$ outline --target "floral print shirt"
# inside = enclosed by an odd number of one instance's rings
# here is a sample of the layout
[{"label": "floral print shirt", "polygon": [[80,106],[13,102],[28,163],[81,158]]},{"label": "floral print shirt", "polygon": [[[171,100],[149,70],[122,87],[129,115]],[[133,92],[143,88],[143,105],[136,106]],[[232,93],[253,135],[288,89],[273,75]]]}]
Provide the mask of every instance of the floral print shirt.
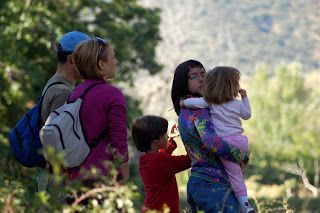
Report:
[{"label": "floral print shirt", "polygon": [[207,108],[203,109],[190,109],[182,108],[179,115],[178,124],[179,132],[188,154],[192,161],[191,177],[193,176],[217,183],[230,184],[223,166],[219,158],[222,157],[228,160],[239,164],[243,161],[248,162],[248,157],[247,153],[243,152],[229,144],[225,141],[217,136],[210,118],[209,110]]}]

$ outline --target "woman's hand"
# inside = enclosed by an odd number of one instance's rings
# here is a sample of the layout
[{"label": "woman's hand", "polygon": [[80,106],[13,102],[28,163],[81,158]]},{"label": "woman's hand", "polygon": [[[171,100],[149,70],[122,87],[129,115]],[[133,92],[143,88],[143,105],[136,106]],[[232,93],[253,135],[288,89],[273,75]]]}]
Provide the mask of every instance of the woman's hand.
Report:
[{"label": "woman's hand", "polygon": [[249,152],[245,152],[244,158],[243,159],[240,164],[240,168],[241,168],[243,175],[245,172],[245,170],[247,165],[249,161],[249,155],[250,153]]},{"label": "woman's hand", "polygon": [[240,168],[241,168],[243,175],[245,173],[246,167],[248,165],[243,162],[240,163]]},{"label": "woman's hand", "polygon": [[249,150],[248,152],[244,152],[244,156],[242,160],[243,163],[246,164],[249,162],[249,153],[250,155]]},{"label": "woman's hand", "polygon": [[119,176],[120,180],[119,178],[119,183],[122,185],[126,184],[129,179],[129,162],[124,162],[126,163],[121,164],[119,168],[119,174],[120,172]]},{"label": "woman's hand", "polygon": [[183,108],[184,106],[184,102],[185,101],[181,100],[179,102],[180,107]]}]

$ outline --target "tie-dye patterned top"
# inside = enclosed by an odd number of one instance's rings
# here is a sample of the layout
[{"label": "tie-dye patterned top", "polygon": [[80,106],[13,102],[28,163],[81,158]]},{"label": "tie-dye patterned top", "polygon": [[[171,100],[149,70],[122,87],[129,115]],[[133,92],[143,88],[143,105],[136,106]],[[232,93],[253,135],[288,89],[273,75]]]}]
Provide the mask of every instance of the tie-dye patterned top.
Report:
[{"label": "tie-dye patterned top", "polygon": [[240,164],[241,161],[248,162],[248,157],[247,153],[243,152],[229,144],[217,136],[215,132],[214,127],[211,121],[209,112],[207,108],[203,109],[190,109],[182,108],[179,115],[178,124],[179,132],[188,154],[192,161],[191,177],[193,176],[217,183],[230,184],[223,166],[219,158],[222,157],[230,161]]}]

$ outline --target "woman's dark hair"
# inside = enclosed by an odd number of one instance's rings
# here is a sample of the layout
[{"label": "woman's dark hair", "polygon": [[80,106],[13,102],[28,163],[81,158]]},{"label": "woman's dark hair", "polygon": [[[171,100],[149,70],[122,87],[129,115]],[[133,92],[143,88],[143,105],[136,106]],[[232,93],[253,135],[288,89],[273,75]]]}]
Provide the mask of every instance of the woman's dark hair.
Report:
[{"label": "woman's dark hair", "polygon": [[159,116],[150,115],[146,115],[139,118],[135,120],[135,121],[132,128],[132,135],[134,143],[138,150],[142,152],[146,152],[150,150],[152,141],[158,139],[167,132],[168,125],[168,121],[164,118]]},{"label": "woman's dark hair", "polygon": [[202,96],[199,94],[192,94],[189,89],[188,86],[188,73],[190,69],[197,68],[204,68],[202,64],[198,61],[194,60],[188,60],[178,65],[175,71],[174,75],[173,84],[172,82],[171,96],[175,111],[177,115],[179,115],[180,109],[180,107],[179,102],[181,98],[187,96],[187,95]]}]

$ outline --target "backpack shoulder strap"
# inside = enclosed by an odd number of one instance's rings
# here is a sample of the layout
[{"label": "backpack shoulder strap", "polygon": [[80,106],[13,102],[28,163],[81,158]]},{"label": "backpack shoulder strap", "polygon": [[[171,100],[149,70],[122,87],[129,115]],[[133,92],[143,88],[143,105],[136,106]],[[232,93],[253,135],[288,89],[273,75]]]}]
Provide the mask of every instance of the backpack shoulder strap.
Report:
[{"label": "backpack shoulder strap", "polygon": [[[102,140],[108,135],[108,128],[107,128],[103,130],[101,134],[97,137],[93,139],[92,143],[88,144],[90,148],[91,149],[95,148],[99,143]],[[81,94],[79,98],[81,98],[83,101],[85,97],[88,92],[94,87],[98,85],[104,84],[106,84],[101,82],[99,83],[95,83],[86,88],[84,92]]]},{"label": "backpack shoulder strap", "polygon": [[88,92],[94,87],[98,85],[104,84],[106,84],[101,82],[99,83],[95,83],[86,88],[84,92],[81,94],[79,98],[81,98],[83,101],[85,97]]},{"label": "backpack shoulder strap", "polygon": [[46,89],[42,96],[41,97],[43,98],[50,87],[57,84],[65,84],[62,82],[54,82],[50,84],[49,84]]},{"label": "backpack shoulder strap", "polygon": [[100,142],[102,140],[106,137],[107,137],[109,132],[108,128],[107,128],[103,130],[101,134],[97,137],[93,139],[92,143],[88,144],[90,148],[91,149],[95,148]]},{"label": "backpack shoulder strap", "polygon": [[38,110],[40,117],[39,115],[39,119],[38,123],[39,121],[39,125],[40,127],[42,120],[41,122],[42,117],[41,119],[42,116],[41,113],[43,102],[43,100],[48,90],[51,86],[59,84],[63,84],[65,85],[64,83],[60,82],[54,82],[50,84],[49,84],[46,89],[42,96],[39,98],[40,102],[39,108],[39,112]]}]

